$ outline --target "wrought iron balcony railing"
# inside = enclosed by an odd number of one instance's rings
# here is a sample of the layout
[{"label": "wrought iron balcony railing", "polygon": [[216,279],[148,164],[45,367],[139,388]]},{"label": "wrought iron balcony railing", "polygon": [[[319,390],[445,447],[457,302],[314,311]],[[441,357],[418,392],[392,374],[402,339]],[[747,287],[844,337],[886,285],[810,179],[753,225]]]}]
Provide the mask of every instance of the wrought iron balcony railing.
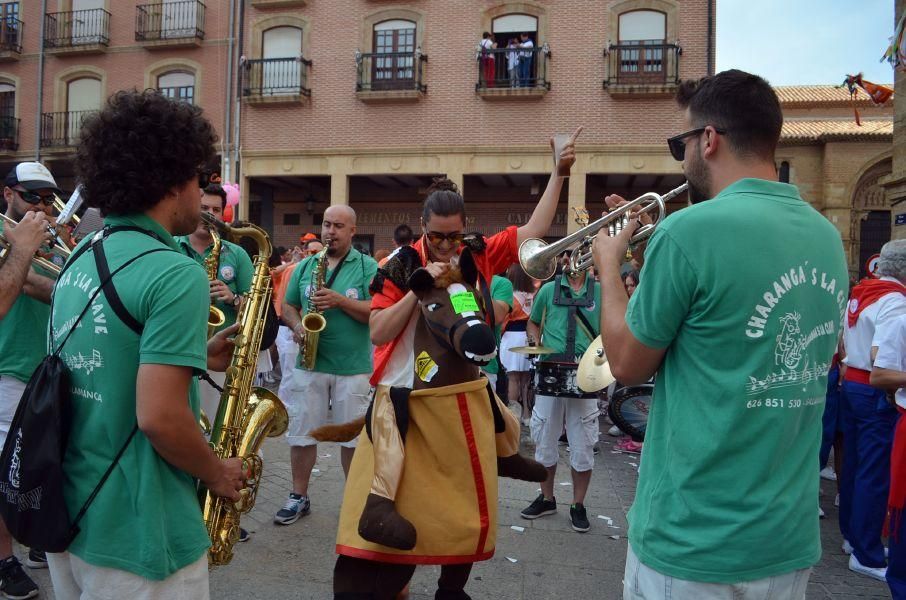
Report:
[{"label": "wrought iron balcony railing", "polygon": [[182,0],[184,1],[158,3],[141,5],[136,8],[136,24],[135,37],[136,41],[151,41],[193,39],[204,40],[205,5],[201,2],[196,0]]},{"label": "wrought iron balcony railing", "polygon": [[611,45],[604,51],[607,67],[604,83],[605,87],[616,85],[662,85],[679,83],[679,58],[682,53],[681,47],[676,44],[668,44],[661,40],[642,40]]},{"label": "wrought iron balcony railing", "polygon": [[173,87],[161,87],[157,89],[165,96],[177,100],[184,101],[190,104],[194,103],[194,86],[175,86]]},{"label": "wrought iron balcony railing", "polygon": [[18,150],[19,142],[19,131],[20,119],[10,116],[0,115],[0,151],[14,151]]},{"label": "wrought iron balcony railing", "polygon": [[62,48],[86,45],[109,45],[109,33],[110,13],[103,9],[92,9],[75,11],[51,13],[45,14],[45,48]]},{"label": "wrought iron balcony railing", "polygon": [[414,52],[356,53],[357,75],[356,92],[381,91],[415,91],[423,93],[427,92],[427,86],[424,82],[424,66],[429,58],[418,49]]},{"label": "wrought iron balcony railing", "polygon": [[0,18],[0,51],[9,51],[21,53],[22,49],[22,41],[24,33],[24,24],[21,20],[11,17]]},{"label": "wrought iron balcony railing", "polygon": [[551,85],[548,79],[548,63],[551,57],[550,47],[546,45],[527,49],[515,48],[480,49],[476,53],[478,69],[478,80],[476,84],[476,91],[484,90],[492,88],[534,88],[539,87],[550,89]]},{"label": "wrought iron balcony railing", "polygon": [[310,96],[310,89],[308,84],[309,74],[312,62],[301,57],[273,58],[244,60],[242,71],[242,96],[249,97],[295,96],[299,95]]},{"label": "wrought iron balcony railing", "polygon": [[70,112],[42,113],[40,146],[44,148],[55,147],[69,147],[78,145],[82,122],[85,117],[97,111],[74,111]]}]

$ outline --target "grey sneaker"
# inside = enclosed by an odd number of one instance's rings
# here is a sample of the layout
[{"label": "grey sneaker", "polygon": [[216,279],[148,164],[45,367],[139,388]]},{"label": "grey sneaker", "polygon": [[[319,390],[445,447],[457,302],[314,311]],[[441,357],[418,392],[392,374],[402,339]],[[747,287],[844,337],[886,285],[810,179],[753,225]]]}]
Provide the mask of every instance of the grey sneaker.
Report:
[{"label": "grey sneaker", "polygon": [[572,529],[578,532],[587,532],[590,528],[590,524],[587,517],[587,512],[583,504],[579,503],[570,506],[570,518]]},{"label": "grey sneaker", "polygon": [[281,510],[276,513],[274,520],[274,524],[288,525],[294,523],[300,518],[310,513],[310,502],[309,497],[291,493],[287,501]]}]

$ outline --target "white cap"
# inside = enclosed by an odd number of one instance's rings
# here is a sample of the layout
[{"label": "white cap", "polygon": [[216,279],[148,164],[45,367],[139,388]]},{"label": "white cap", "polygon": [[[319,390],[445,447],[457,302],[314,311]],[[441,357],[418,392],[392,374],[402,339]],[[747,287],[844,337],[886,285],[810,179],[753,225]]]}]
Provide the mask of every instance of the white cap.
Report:
[{"label": "white cap", "polygon": [[50,171],[43,164],[36,162],[24,162],[18,164],[14,169],[10,171],[5,180],[5,185],[12,188],[18,184],[28,191],[33,191],[43,189],[50,189],[60,193],[60,191]]}]

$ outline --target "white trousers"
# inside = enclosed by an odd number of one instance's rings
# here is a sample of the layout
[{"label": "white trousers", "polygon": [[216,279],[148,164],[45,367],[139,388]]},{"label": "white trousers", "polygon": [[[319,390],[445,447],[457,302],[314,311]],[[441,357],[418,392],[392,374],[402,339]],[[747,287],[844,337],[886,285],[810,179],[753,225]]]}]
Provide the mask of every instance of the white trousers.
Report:
[{"label": "white trousers", "polygon": [[630,545],[628,549],[624,577],[624,585],[623,600],[804,600],[811,569],[803,569],[771,577],[731,584],[706,583],[679,579],[665,575],[641,563]]},{"label": "white trousers", "polygon": [[160,581],[147,579],[125,570],[94,566],[65,551],[59,554],[48,553],[47,557],[54,594],[57,600],[209,600],[208,558],[206,552],[201,558]]}]

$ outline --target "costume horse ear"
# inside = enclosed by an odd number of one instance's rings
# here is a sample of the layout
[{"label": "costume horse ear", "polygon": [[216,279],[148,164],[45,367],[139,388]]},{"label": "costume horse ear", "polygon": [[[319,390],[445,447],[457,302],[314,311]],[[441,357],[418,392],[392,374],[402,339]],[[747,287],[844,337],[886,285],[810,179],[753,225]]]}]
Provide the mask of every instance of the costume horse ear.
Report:
[{"label": "costume horse ear", "polygon": [[463,280],[470,285],[477,286],[479,272],[472,253],[469,248],[465,248],[460,255],[458,264],[463,276]]},{"label": "costume horse ear", "polygon": [[431,274],[424,268],[419,268],[411,274],[407,282],[409,289],[413,291],[420,300],[425,293],[426,293],[435,287],[435,280]]}]

